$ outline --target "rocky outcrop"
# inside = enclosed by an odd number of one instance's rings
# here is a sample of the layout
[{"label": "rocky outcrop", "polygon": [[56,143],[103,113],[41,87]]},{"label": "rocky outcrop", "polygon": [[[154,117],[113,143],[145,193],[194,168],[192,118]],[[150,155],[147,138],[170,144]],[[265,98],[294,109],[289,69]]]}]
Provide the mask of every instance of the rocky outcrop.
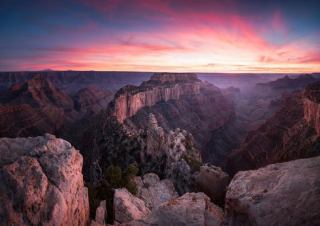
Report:
[{"label": "rocky outcrop", "polygon": [[[190,75],[192,79],[179,80],[180,74],[168,74],[157,75],[144,83],[138,87],[127,87],[123,91],[119,91],[114,101],[114,114],[126,129],[132,132],[146,129],[148,125],[147,117],[152,113],[160,126],[166,134],[178,128],[185,130],[193,136],[196,147],[201,150],[201,154],[211,152],[213,153],[217,150],[213,150],[207,144],[216,137],[212,137],[213,132],[221,128],[234,119],[235,115],[233,103],[230,97],[223,94],[220,89],[209,83],[200,81],[195,77]],[[172,79],[166,80],[169,75]],[[126,100],[119,102],[120,98]]]},{"label": "rocky outcrop", "polygon": [[320,136],[320,81],[316,83],[312,84],[307,87],[304,93],[304,97],[303,101],[304,107],[304,118],[310,126],[314,128],[319,136]]},{"label": "rocky outcrop", "polygon": [[106,204],[106,200],[102,200],[104,201],[101,201],[99,206],[97,207],[96,212],[95,219],[91,221],[91,222],[90,226],[94,226],[105,225],[106,223],[107,213]]},{"label": "rocky outcrop", "polygon": [[124,188],[120,189],[116,189],[114,195],[114,207],[115,221],[119,223],[126,223],[131,221],[138,220],[143,218],[150,213],[150,211],[146,206],[144,201],[134,196],[130,193]]},{"label": "rocky outcrop", "polygon": [[201,193],[186,193],[186,194],[178,198],[166,202],[161,205],[149,215],[140,221],[132,222],[128,225],[144,226],[153,225],[159,225],[163,226],[167,225],[178,226],[187,226],[191,225],[198,226],[220,226],[223,218],[223,213],[221,209],[212,203],[211,203],[209,198],[205,194]]},{"label": "rocky outcrop", "polygon": [[[202,163],[200,152],[195,146],[193,136],[185,130],[182,130],[178,128],[168,133],[164,132],[163,128],[159,126],[156,119],[152,113],[149,116],[149,125],[146,132],[146,150],[144,159],[145,171],[155,171],[161,175],[171,179],[174,183],[177,190],[180,194],[190,191],[192,186],[192,174],[197,171]],[[154,170],[157,165],[156,169],[160,169],[161,171]],[[163,161],[159,161],[159,159],[164,159]],[[148,159],[153,160],[148,162]]]},{"label": "rocky outcrop", "polygon": [[145,202],[147,207],[151,210],[157,208],[163,203],[170,200],[178,197],[177,191],[176,193],[173,183],[169,180],[168,179],[160,180],[158,176],[159,175],[157,175],[153,173],[149,173],[144,175],[143,178],[139,177],[134,178],[135,184],[136,182],[138,192],[136,196],[141,199]]},{"label": "rocky outcrop", "polygon": [[312,225],[320,225],[320,195],[319,191],[320,187],[320,181],[319,177],[320,167],[320,157],[313,157],[315,158],[303,159],[284,163],[274,164],[268,166],[257,170],[238,172],[229,185],[226,197],[225,216],[226,221],[230,226],[247,225],[256,225],[267,226],[274,225],[289,226]]},{"label": "rocky outcrop", "polygon": [[230,181],[230,178],[227,173],[223,172],[221,168],[209,165],[203,165],[202,167],[201,165],[199,172],[195,173],[193,176],[196,186],[199,191],[203,192],[210,197],[211,200],[215,203],[223,204],[226,191],[226,189]]},{"label": "rocky outcrop", "polygon": [[4,138],[0,138],[0,180],[6,183],[0,183],[0,217],[2,225],[66,225],[87,225],[89,216],[89,207],[87,190],[84,186],[82,172],[82,157],[79,152],[75,149],[67,142],[61,139],[58,139],[51,135],[47,135],[43,137],[27,138],[18,138],[14,139]]}]

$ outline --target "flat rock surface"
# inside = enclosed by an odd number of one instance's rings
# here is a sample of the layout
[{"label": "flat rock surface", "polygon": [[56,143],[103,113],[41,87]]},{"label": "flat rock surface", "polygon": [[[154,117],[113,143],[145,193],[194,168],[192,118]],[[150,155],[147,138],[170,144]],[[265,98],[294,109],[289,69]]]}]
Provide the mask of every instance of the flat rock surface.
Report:
[{"label": "flat rock surface", "polygon": [[320,157],[296,160],[284,163],[273,164],[266,167],[250,171],[244,171],[237,173],[229,185],[226,197],[226,221],[231,225],[248,225],[271,226],[275,225],[288,226],[311,225],[320,225]]}]

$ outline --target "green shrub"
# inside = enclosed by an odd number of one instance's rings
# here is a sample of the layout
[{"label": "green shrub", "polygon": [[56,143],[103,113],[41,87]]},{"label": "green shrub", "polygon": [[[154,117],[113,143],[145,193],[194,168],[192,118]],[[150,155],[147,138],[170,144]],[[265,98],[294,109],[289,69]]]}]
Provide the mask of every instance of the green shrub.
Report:
[{"label": "green shrub", "polygon": [[111,165],[111,166],[108,167],[105,172],[105,178],[110,184],[113,188],[116,188],[121,186],[122,178],[122,171],[120,167]]}]

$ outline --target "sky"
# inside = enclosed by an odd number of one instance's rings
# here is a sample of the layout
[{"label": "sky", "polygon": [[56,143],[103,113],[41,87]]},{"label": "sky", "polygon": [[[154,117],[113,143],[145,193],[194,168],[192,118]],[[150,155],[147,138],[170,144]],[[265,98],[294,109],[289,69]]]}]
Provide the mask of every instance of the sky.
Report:
[{"label": "sky", "polygon": [[320,72],[320,0],[287,1],[229,0],[76,0],[0,0],[0,71],[61,70],[131,71],[217,72],[290,73]]}]

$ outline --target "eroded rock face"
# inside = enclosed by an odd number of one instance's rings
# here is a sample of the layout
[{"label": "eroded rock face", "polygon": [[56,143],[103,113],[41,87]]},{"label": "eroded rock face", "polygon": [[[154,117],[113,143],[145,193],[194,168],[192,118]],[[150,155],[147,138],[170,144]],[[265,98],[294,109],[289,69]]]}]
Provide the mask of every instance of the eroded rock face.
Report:
[{"label": "eroded rock face", "polygon": [[77,119],[78,115],[73,109],[73,100],[66,94],[58,89],[44,77],[35,77],[23,83],[19,83],[14,85],[2,95],[0,97],[0,136],[6,137],[29,136],[37,136],[46,133],[55,133],[66,123]]},{"label": "eroded rock face", "polygon": [[134,196],[124,188],[120,189],[116,189],[114,195],[114,205],[115,221],[119,223],[126,223],[132,221],[141,219],[150,213],[150,211],[146,206],[144,201]]},{"label": "eroded rock face", "polygon": [[159,208],[155,210],[149,215],[145,218],[139,221],[133,222],[129,225],[159,225],[163,226],[167,225],[178,226],[187,226],[191,225],[196,226],[218,226],[221,224],[223,217],[223,213],[221,209],[212,203],[211,203],[209,198],[203,193],[186,193],[186,194],[178,198],[169,201],[162,204]]},{"label": "eroded rock face", "polygon": [[[309,126],[317,120],[317,111],[313,103],[305,99],[303,94],[299,92],[289,96],[283,103],[281,108],[270,118],[256,130],[249,133],[239,149],[235,150],[229,157],[226,169],[232,174],[240,170],[254,169],[274,163],[319,155],[319,137],[317,134],[315,129],[316,125]],[[304,118],[310,119],[309,124]],[[307,106],[309,110],[305,110]]]},{"label": "eroded rock face", "polygon": [[226,220],[230,226],[245,225],[255,225],[268,226],[275,225],[288,226],[311,225],[320,225],[320,195],[319,191],[320,187],[320,181],[319,177],[320,167],[320,157],[296,160],[284,163],[274,164],[268,166],[257,170],[248,171],[244,171],[237,173],[229,185],[226,197]]},{"label": "eroded rock face", "polygon": [[212,131],[222,127],[234,117],[234,107],[231,98],[223,94],[220,89],[209,83],[200,81],[195,74],[163,73],[157,74],[156,72],[148,81],[144,82],[139,86],[126,86],[118,91],[112,103],[111,113],[117,118],[119,123],[124,125],[128,130],[137,131],[148,127],[148,120],[145,119],[152,113],[157,120],[159,125],[166,132],[179,128],[186,130],[193,135],[200,149],[204,147],[210,140]]},{"label": "eroded rock face", "polygon": [[146,150],[143,163],[146,169],[146,172],[156,172],[159,174],[171,179],[174,183],[179,195],[190,191],[192,186],[192,174],[197,171],[202,163],[200,152],[195,146],[193,136],[185,130],[178,128],[167,133],[165,132],[163,128],[159,126],[157,120],[152,113],[149,116],[149,122],[145,135]]},{"label": "eroded rock face", "polygon": [[136,114],[141,108],[150,106],[155,105],[158,101],[179,100],[183,96],[188,95],[192,95],[200,93],[200,81],[195,74],[188,73],[184,74],[180,73],[156,73],[151,76],[150,80],[143,82],[140,86],[136,86],[128,85],[120,89],[117,93],[114,102],[114,114],[120,123],[124,123],[124,120]]},{"label": "eroded rock face", "polygon": [[312,84],[307,87],[304,93],[304,98],[303,102],[304,106],[304,118],[308,123],[311,126],[315,129],[319,137],[320,135],[320,81],[316,83]]},{"label": "eroded rock face", "polygon": [[111,92],[109,91],[105,91],[98,89],[95,87],[91,86],[91,87],[80,89],[77,93],[73,98],[75,103],[75,109],[78,111],[85,113],[97,113],[108,106],[108,104],[111,100],[113,96]]},{"label": "eroded rock face", "polygon": [[143,178],[139,177],[137,177],[134,179],[137,186],[138,194],[137,192],[137,197],[141,199],[145,202],[147,207],[152,210],[153,209],[157,208],[163,203],[170,200],[178,197],[178,195],[176,191],[172,182],[168,179],[160,180],[158,176],[159,175],[153,174],[155,173],[144,174]]},{"label": "eroded rock face", "polygon": [[209,165],[203,165],[205,166],[201,166],[199,172],[195,173],[193,177],[195,181],[195,183],[198,189],[203,192],[210,197],[213,202],[221,204],[224,202],[225,192],[226,194],[226,189],[229,183],[230,179],[229,175],[221,170],[221,168]]},{"label": "eroded rock face", "polygon": [[82,157],[79,152],[75,149],[67,142],[61,139],[58,139],[51,135],[47,135],[43,137],[27,138],[18,138],[14,139],[4,138],[0,139],[0,180],[6,183],[0,183],[0,216],[1,222],[5,225],[38,225],[42,224],[47,225],[87,225],[89,216],[89,207],[87,190],[84,186],[82,172]]}]

